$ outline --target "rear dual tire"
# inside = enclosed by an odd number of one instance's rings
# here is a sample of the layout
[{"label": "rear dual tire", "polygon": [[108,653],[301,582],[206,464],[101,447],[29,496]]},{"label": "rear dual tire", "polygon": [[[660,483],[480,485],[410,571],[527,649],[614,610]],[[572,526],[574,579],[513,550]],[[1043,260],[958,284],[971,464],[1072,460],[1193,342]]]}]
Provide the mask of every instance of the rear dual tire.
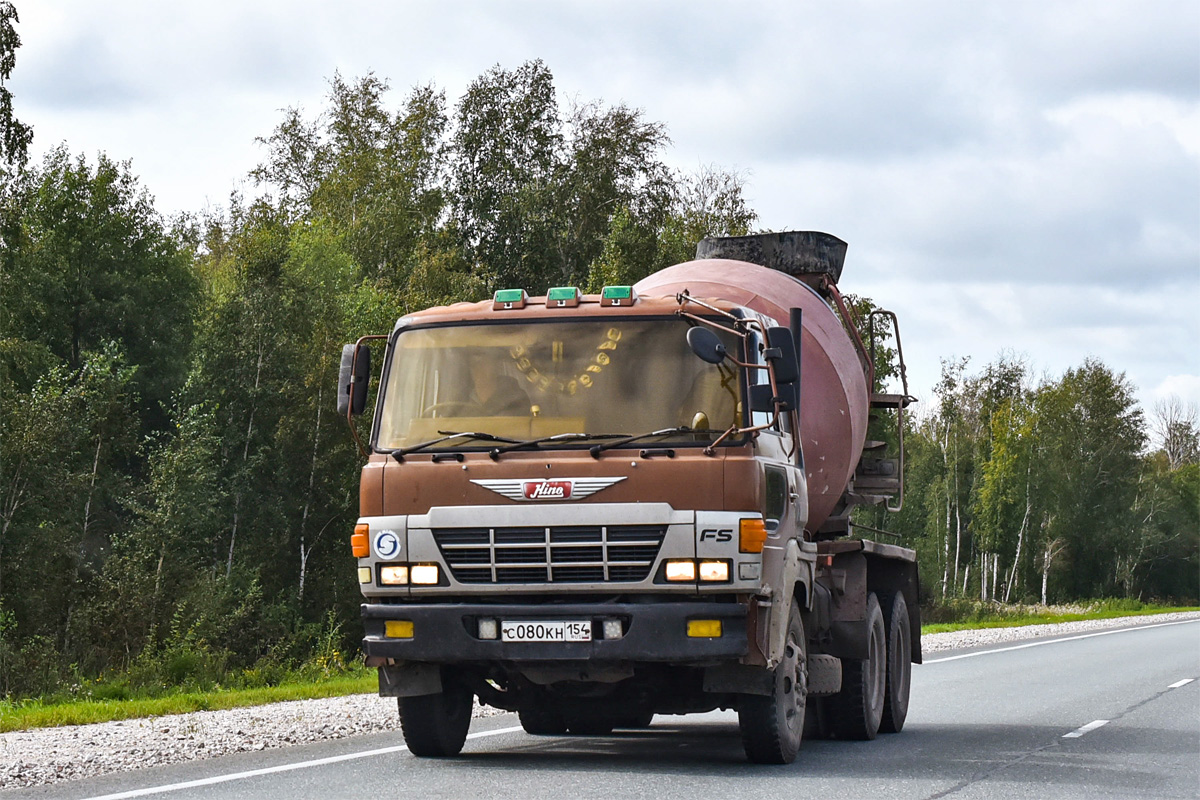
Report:
[{"label": "rear dual tire", "polygon": [[879,730],[884,733],[896,733],[902,730],[908,712],[912,662],[911,624],[906,602],[902,592],[895,592],[883,610],[887,632],[887,671],[883,710]]},{"label": "rear dual tire", "polygon": [[868,655],[866,659],[842,659],[842,691],[828,698],[826,706],[834,734],[840,739],[869,740],[876,738],[883,717],[887,679],[887,637],[884,619],[876,594],[869,593],[866,614]]}]

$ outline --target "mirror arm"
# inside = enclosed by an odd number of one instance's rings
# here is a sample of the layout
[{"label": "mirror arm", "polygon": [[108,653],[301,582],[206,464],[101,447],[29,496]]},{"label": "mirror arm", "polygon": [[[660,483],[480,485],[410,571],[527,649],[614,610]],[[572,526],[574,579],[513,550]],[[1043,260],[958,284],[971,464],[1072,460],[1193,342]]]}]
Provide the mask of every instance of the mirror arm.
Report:
[{"label": "mirror arm", "polygon": [[722,316],[731,321],[739,334],[744,336],[744,328],[748,325],[757,325],[757,321],[750,319],[741,319],[726,311],[703,301],[693,298],[686,290],[676,295],[676,300],[680,307],[675,313],[687,318],[709,325],[714,325],[710,322],[684,311],[683,306],[692,303]]},{"label": "mirror arm", "polygon": [[747,334],[742,328],[741,323],[745,322],[717,309],[712,309],[726,316],[736,325],[733,329],[716,323],[710,320],[682,310],[678,308],[674,313],[679,317],[688,321],[694,325],[701,325],[725,332],[735,335],[744,340]]}]

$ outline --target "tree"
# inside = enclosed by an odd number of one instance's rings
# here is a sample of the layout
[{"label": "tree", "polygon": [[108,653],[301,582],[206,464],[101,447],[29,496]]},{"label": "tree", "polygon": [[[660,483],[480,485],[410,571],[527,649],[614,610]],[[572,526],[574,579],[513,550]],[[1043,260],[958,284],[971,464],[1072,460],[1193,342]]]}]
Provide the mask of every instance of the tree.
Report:
[{"label": "tree", "polygon": [[138,366],[134,387],[146,405],[142,412],[147,430],[164,428],[171,394],[183,384],[192,327],[192,310],[198,289],[189,254],[169,232],[127,164],[117,164],[101,154],[93,168],[82,155],[74,159],[63,145],[49,152],[40,168],[23,174],[6,199],[4,212],[13,235],[5,236],[4,270],[0,275],[0,338],[30,343],[24,348],[42,347],[72,370],[81,369],[86,351],[97,350],[107,341],[119,342],[128,362]]},{"label": "tree", "polygon": [[588,283],[594,292],[606,285],[631,284],[665,267],[691,260],[701,239],[711,236],[741,236],[749,233],[757,215],[744,203],[744,177],[737,172],[720,170],[709,166],[692,175],[673,173],[654,177],[629,203],[620,207],[612,218],[599,256],[592,261]]},{"label": "tree", "polygon": [[472,253],[476,264],[495,275],[498,284],[533,288],[547,272],[553,237],[550,222],[556,167],[561,150],[562,133],[552,76],[548,68],[540,61],[528,62],[512,72],[496,66],[472,83],[457,107],[451,144],[452,160],[450,171],[454,221],[468,251]]},{"label": "tree", "polygon": [[[29,390],[17,390],[10,384],[0,387],[0,593],[17,635],[27,641],[40,636],[57,655],[60,664],[86,660],[91,640],[81,629],[77,611],[95,594],[95,582],[113,534],[122,528],[125,517],[122,501],[131,488],[127,470],[120,469],[137,455],[137,418],[131,413],[137,402],[131,391],[134,370],[124,360],[118,348],[110,342],[101,352],[85,353],[78,371],[61,364],[40,377]],[[0,683],[12,683],[14,676],[0,676]]]},{"label": "tree", "polygon": [[14,25],[20,21],[15,6],[9,0],[0,0],[0,156],[9,167],[24,165],[27,159],[28,148],[32,141],[32,128],[14,117],[13,96],[5,84],[15,67],[17,50],[22,44]]},{"label": "tree", "polygon": [[1058,586],[1062,596],[1075,597],[1113,593],[1118,585],[1116,565],[1119,557],[1135,545],[1130,535],[1138,478],[1139,454],[1145,442],[1144,421],[1133,395],[1133,387],[1123,374],[1115,373],[1096,359],[1087,359],[1081,367],[1067,370],[1060,381],[1044,388],[1038,402],[1046,465],[1044,486],[1048,493],[1046,522],[1044,528],[1045,555],[1042,569],[1048,578],[1053,559],[1066,550],[1072,567],[1058,574]]},{"label": "tree", "polygon": [[553,285],[595,285],[597,271],[622,271],[612,263],[621,245],[631,245],[641,259],[640,270],[663,261],[656,254],[679,186],[659,157],[668,140],[663,125],[644,121],[642,113],[622,105],[609,108],[597,103],[577,104],[565,119],[560,115],[551,72],[541,61],[530,61],[511,72],[495,66],[472,84],[455,111],[449,156],[450,194],[454,226],[474,268],[492,286],[520,286],[536,294]]},{"label": "tree", "polygon": [[1184,403],[1176,396],[1171,396],[1155,403],[1151,416],[1151,428],[1155,438],[1167,460],[1170,470],[1176,470],[1186,464],[1200,462],[1200,418],[1195,404]]},{"label": "tree", "polygon": [[412,267],[416,248],[435,233],[443,215],[442,154],[446,118],[444,94],[431,87],[415,87],[401,110],[392,115],[383,104],[389,85],[371,74],[349,83],[336,74],[331,81],[327,109],[314,120],[306,120],[300,110],[292,107],[270,137],[258,139],[268,148],[267,160],[250,173],[257,182],[277,188],[280,209],[289,221],[322,220],[343,237],[343,246],[356,260],[363,276],[401,286]]}]

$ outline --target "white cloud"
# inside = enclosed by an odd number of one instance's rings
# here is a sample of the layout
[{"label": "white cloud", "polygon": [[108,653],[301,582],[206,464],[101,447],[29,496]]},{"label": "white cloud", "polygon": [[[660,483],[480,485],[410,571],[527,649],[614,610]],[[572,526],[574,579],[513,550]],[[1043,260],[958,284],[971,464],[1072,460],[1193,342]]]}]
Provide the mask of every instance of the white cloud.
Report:
[{"label": "white cloud", "polygon": [[[1154,402],[1178,398],[1186,404],[1192,404],[1200,406],[1200,375],[1194,374],[1186,374],[1182,375],[1169,375],[1146,393]],[[1149,404],[1143,403],[1143,407],[1152,408],[1154,403]]]}]

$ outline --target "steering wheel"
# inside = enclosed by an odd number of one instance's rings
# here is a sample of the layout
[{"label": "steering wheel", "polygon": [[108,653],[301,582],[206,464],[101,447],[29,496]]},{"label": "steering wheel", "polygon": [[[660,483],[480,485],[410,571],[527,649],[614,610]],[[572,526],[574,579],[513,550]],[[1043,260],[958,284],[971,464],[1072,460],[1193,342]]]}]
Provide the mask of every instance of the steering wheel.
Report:
[{"label": "steering wheel", "polygon": [[[477,404],[465,401],[443,401],[429,405],[422,410],[421,417],[435,417],[458,416],[480,415],[482,410]],[[475,414],[465,414],[469,411]],[[448,413],[454,411],[458,413]]]}]

